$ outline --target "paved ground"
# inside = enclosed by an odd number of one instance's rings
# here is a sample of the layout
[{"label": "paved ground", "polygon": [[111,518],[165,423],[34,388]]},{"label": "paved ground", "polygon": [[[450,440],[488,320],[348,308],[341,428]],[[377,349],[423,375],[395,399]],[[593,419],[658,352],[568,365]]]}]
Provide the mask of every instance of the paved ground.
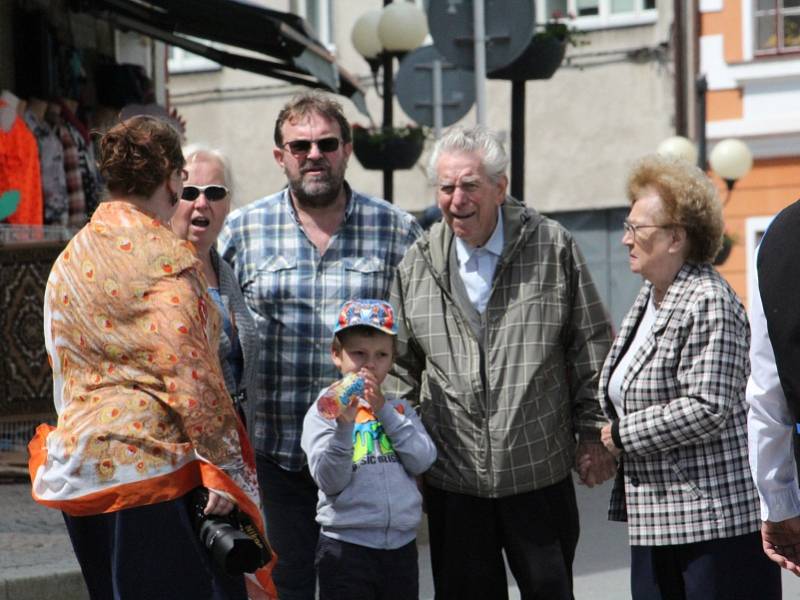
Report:
[{"label": "paved ground", "polygon": [[[0,600],[84,600],[88,598],[59,512],[39,506],[31,500],[28,483],[0,483]],[[581,537],[575,561],[575,600],[629,600],[628,583],[628,552],[626,527],[606,520],[606,509],[610,491],[610,483],[592,490],[578,486],[577,492],[581,518]],[[432,600],[433,594],[425,531],[420,534],[420,578],[421,600]],[[800,600],[800,580],[784,572],[784,600]],[[519,594],[515,586],[510,585],[509,600],[519,600]]]}]

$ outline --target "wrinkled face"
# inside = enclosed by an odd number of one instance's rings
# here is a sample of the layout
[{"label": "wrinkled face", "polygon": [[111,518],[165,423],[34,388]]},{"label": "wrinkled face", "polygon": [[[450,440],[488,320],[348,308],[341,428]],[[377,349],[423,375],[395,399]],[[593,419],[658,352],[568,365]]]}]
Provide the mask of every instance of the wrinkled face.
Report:
[{"label": "wrinkled face", "polygon": [[437,200],[443,216],[455,235],[474,247],[479,247],[487,242],[494,230],[497,220],[498,207],[504,202],[508,180],[503,174],[498,182],[494,182],[486,175],[479,153],[443,153],[437,161]]},{"label": "wrinkled face", "polygon": [[[332,205],[342,192],[347,162],[352,151],[352,143],[343,144],[339,124],[316,113],[311,114],[298,120],[287,120],[281,128],[284,145],[273,150],[274,158],[286,175],[293,198],[302,206],[313,208],[322,208]],[[339,139],[337,150],[323,152],[316,143],[312,143],[307,152],[293,152],[288,145],[292,142],[307,141],[315,142],[329,138]]]},{"label": "wrinkled face", "polygon": [[382,384],[393,363],[394,338],[387,334],[367,335],[359,333],[352,333],[347,336],[340,350],[332,349],[332,360],[342,374],[355,373],[365,368],[373,373],[379,385]]},{"label": "wrinkled face", "polygon": [[632,206],[627,220],[637,231],[626,230],[621,241],[629,250],[629,263],[631,271],[642,275],[646,279],[653,282],[673,260],[670,250],[674,242],[673,228],[667,218],[662,200],[655,191],[649,190],[639,197]]},{"label": "wrinkled face", "polygon": [[[194,243],[201,255],[208,251],[215,242],[230,208],[230,196],[217,201],[210,201],[203,192],[193,202],[181,199],[171,221],[171,225],[175,234]],[[226,185],[222,165],[216,160],[210,158],[206,160],[197,160],[186,165],[188,177],[184,185],[189,186]]]}]

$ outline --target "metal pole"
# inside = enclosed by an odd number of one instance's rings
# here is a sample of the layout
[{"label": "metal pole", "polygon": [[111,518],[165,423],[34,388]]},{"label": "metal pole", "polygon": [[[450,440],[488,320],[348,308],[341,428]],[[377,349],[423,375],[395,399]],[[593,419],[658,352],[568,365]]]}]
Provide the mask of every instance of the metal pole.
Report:
[{"label": "metal pole", "polygon": [[706,103],[707,81],[705,75],[699,75],[696,81],[697,115],[698,123],[698,167],[706,172],[707,169],[707,150],[706,117]]},{"label": "metal pole", "polygon": [[442,62],[436,58],[432,63],[432,86],[433,122],[435,138],[438,140],[441,136],[443,127],[443,92],[442,69]]},{"label": "metal pole", "polygon": [[485,107],[486,103],[486,42],[484,0],[473,0],[474,40],[474,59],[475,89],[476,119],[477,124],[482,125],[486,123]]},{"label": "metal pole", "polygon": [[524,203],[524,176],[525,154],[525,124],[526,80],[512,80],[512,87],[511,143],[511,196]]},{"label": "metal pole", "polygon": [[[388,135],[393,126],[393,55],[385,49],[382,54],[383,82],[383,126],[384,133]],[[384,198],[388,203],[393,203],[393,170],[390,168],[383,168],[383,186]],[[383,0],[384,7],[391,3],[391,0]]]},{"label": "metal pole", "polygon": [[[383,56],[383,130],[388,135],[393,126],[393,56],[388,52],[384,51]],[[393,170],[390,168],[383,168],[383,181],[384,199],[392,204],[393,201]]]}]

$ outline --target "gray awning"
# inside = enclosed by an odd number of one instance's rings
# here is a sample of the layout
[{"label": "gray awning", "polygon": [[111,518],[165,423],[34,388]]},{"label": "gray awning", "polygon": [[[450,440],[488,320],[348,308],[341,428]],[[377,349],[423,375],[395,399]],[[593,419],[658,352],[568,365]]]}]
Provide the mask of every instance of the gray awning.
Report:
[{"label": "gray awning", "polygon": [[[119,28],[132,30],[207,58],[227,67],[246,70],[300,85],[327,90],[348,97],[361,112],[368,114],[364,95],[355,77],[337,65],[332,55],[317,41],[304,20],[295,15],[269,9],[241,0],[83,0],[78,4],[82,10],[109,21]],[[263,55],[256,57],[211,47],[190,38],[201,39]]]}]

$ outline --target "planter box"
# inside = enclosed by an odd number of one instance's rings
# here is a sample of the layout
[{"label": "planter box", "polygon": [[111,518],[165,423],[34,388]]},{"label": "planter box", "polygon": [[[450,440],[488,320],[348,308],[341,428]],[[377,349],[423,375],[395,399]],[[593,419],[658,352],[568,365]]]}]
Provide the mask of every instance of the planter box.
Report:
[{"label": "planter box", "polygon": [[385,132],[381,130],[372,131],[362,128],[353,128],[353,147],[356,157],[365,169],[376,170],[402,170],[412,168],[418,160],[424,147],[425,136],[422,129],[400,130],[408,133],[404,135],[394,135],[390,132]]},{"label": "planter box", "polygon": [[563,61],[567,44],[566,40],[560,40],[550,35],[537,34],[533,36],[528,46],[522,54],[509,65],[488,74],[489,79],[500,79],[514,81],[541,80],[551,78]]}]

